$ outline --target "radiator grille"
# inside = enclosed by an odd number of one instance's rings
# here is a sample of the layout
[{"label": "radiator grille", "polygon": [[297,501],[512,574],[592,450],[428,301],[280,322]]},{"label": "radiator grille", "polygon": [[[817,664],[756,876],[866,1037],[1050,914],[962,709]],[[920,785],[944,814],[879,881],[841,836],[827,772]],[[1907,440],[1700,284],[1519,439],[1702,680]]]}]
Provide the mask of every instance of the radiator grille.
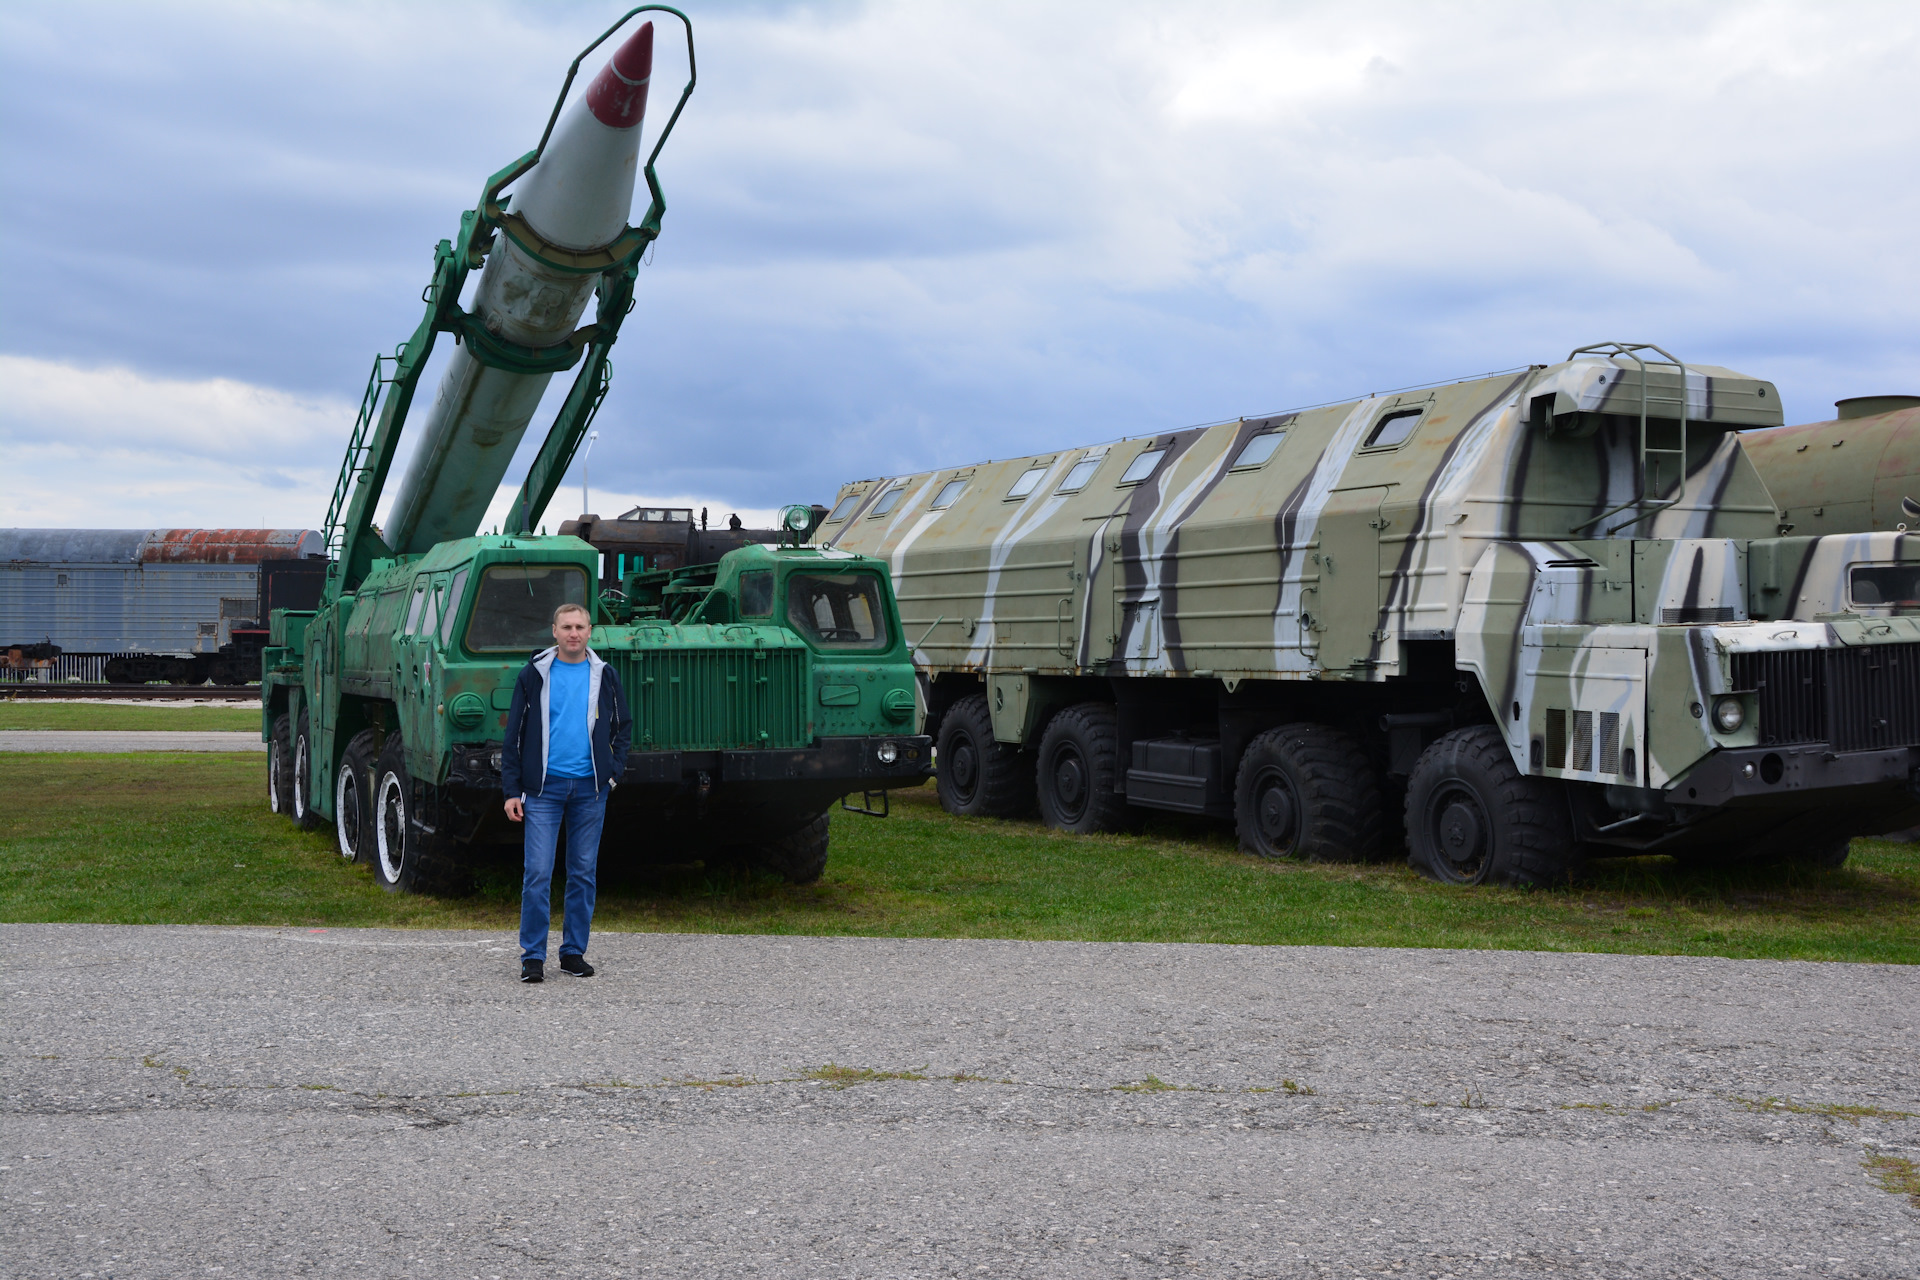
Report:
[{"label": "radiator grille", "polygon": [[1760,740],[1767,746],[1826,741],[1836,752],[1920,745],[1920,644],[1894,644],[1835,649],[1740,653],[1733,655],[1732,671],[1735,688],[1757,692]]},{"label": "radiator grille", "polygon": [[807,654],[801,649],[690,648],[616,652],[609,657],[619,670],[634,716],[633,746],[638,750],[704,750],[748,748],[795,748],[807,746]]}]

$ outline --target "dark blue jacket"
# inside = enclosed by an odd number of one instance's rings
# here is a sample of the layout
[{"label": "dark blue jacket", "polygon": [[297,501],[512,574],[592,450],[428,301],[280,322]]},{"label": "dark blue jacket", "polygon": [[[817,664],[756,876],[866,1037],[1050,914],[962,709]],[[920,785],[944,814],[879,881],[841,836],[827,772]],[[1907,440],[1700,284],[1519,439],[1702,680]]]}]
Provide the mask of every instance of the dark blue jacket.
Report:
[{"label": "dark blue jacket", "polygon": [[[501,765],[502,794],[507,798],[537,795],[543,790],[547,771],[546,729],[549,721],[549,671],[558,651],[551,647],[536,655],[518,674],[507,718]],[[593,773],[597,792],[616,783],[623,772],[631,740],[632,721],[617,672],[589,648],[585,655],[591,667],[588,707]]]}]

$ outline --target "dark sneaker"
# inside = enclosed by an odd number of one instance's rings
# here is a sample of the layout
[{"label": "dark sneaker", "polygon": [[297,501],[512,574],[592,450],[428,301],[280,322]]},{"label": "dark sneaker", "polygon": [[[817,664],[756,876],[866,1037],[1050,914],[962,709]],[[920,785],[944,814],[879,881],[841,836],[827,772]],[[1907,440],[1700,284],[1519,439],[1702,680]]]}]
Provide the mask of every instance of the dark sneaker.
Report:
[{"label": "dark sneaker", "polygon": [[523,959],[520,977],[520,981],[524,983],[541,983],[544,979],[544,961],[532,959]]},{"label": "dark sneaker", "polygon": [[584,978],[594,976],[595,970],[593,966],[585,961],[584,957],[579,955],[563,955],[560,959],[560,967],[562,971],[572,976]]}]

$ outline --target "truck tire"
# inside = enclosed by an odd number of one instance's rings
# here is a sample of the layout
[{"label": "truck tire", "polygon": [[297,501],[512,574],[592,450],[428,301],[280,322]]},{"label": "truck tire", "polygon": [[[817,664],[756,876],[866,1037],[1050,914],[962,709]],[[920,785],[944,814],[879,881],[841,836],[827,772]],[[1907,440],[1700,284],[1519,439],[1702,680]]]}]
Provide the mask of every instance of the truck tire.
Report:
[{"label": "truck tire", "polygon": [[1409,780],[1405,812],[1410,865],[1440,883],[1540,886],[1567,881],[1579,868],[1580,858],[1565,794],[1549,780],[1525,776],[1516,768],[1499,730],[1484,724],[1451,731],[1422,753]]},{"label": "truck tire", "polygon": [[291,818],[302,831],[318,828],[322,820],[313,807],[311,793],[313,748],[308,714],[303,711],[299,718],[293,741],[291,764]]},{"label": "truck tire", "polygon": [[823,873],[829,854],[829,817],[824,812],[785,836],[753,846],[748,855],[750,866],[779,875],[790,885],[807,885],[817,882]]},{"label": "truck tire", "polygon": [[423,829],[412,812],[413,787],[406,765],[402,740],[399,734],[389,734],[373,773],[374,782],[370,860],[375,879],[387,891],[456,894],[465,888],[464,872],[453,854],[452,842],[441,834]]},{"label": "truck tire", "polygon": [[334,808],[337,843],[341,856],[349,862],[368,860],[370,853],[373,772],[375,765],[375,736],[372,730],[363,730],[350,741],[344,753],[336,779]]},{"label": "truck tire", "polygon": [[1321,724],[1295,723],[1270,730],[1251,740],[1242,756],[1235,784],[1235,819],[1241,850],[1266,858],[1297,857],[1319,862],[1361,861],[1379,856],[1384,828],[1379,781],[1360,746],[1349,735]]},{"label": "truck tire", "polygon": [[1035,790],[1043,823],[1052,829],[1075,834],[1118,831],[1127,827],[1131,815],[1124,797],[1115,790],[1118,750],[1117,718],[1111,704],[1091,702],[1068,707],[1052,719],[1040,740]]},{"label": "truck tire", "polygon": [[942,806],[948,813],[964,816],[1012,817],[1031,813],[1034,802],[1034,774],[1017,749],[994,739],[986,695],[972,694],[953,703],[942,720],[937,744],[938,764],[937,789]]},{"label": "truck tire", "polygon": [[288,817],[292,816],[292,757],[291,726],[289,717],[283,713],[275,719],[268,741],[267,786],[269,807],[273,813]]}]

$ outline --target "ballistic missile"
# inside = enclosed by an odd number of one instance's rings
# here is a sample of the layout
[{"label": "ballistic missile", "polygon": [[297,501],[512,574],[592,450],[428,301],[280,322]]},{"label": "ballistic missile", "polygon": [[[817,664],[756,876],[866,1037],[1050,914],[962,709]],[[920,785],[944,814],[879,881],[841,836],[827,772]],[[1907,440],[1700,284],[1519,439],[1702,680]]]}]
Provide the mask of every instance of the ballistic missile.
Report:
[{"label": "ballistic missile", "polygon": [[[471,536],[477,530],[553,374],[516,373],[483,364],[462,344],[455,347],[386,524],[386,544],[397,553],[423,552],[440,542]],[[616,53],[557,125],[543,155],[513,191],[512,207],[539,238],[570,251],[605,249],[620,235],[630,216],[652,60],[653,26],[646,22]],[[558,271],[536,260],[502,234],[481,273],[471,309],[492,335],[533,348],[559,343],[572,332],[593,295],[595,276]]]}]

